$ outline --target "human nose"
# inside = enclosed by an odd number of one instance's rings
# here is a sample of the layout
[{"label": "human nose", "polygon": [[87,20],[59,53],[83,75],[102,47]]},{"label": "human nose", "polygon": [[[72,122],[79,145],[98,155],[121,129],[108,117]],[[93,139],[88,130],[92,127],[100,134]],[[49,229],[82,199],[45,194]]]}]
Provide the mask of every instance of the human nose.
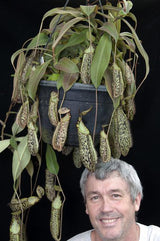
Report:
[{"label": "human nose", "polygon": [[101,210],[101,211],[105,212],[109,212],[113,211],[113,207],[112,202],[108,199],[110,198],[104,197],[102,201]]}]

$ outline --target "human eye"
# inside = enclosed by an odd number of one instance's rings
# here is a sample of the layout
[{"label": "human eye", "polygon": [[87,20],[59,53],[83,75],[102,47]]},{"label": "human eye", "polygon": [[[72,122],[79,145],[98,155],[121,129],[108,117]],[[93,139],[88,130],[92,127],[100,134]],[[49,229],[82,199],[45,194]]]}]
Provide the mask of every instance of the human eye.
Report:
[{"label": "human eye", "polygon": [[95,195],[91,195],[89,198],[89,200],[93,202],[97,202],[100,198],[101,197],[97,194],[93,194]]},{"label": "human eye", "polygon": [[99,199],[99,196],[97,195],[95,195],[91,197],[91,200],[95,201]]},{"label": "human eye", "polygon": [[112,196],[113,199],[121,199],[122,195],[118,193],[113,193]]}]

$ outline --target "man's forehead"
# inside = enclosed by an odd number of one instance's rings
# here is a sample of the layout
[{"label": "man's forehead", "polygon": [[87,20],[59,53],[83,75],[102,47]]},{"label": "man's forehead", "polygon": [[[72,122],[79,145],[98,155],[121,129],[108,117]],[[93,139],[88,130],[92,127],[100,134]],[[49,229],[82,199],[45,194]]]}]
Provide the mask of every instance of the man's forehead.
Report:
[{"label": "man's forehead", "polygon": [[107,179],[111,177],[121,177],[123,179],[118,171],[114,170],[116,171],[106,172],[104,176],[103,174],[103,177],[99,176],[94,173],[92,173],[88,176],[93,176],[98,180],[103,180]]},{"label": "man's forehead", "polygon": [[[123,186],[125,186],[128,190],[129,186],[126,180],[122,177],[121,176],[118,171],[114,171],[110,173],[109,173],[106,177],[102,179],[96,178],[94,173],[93,173],[89,176],[87,181],[86,186],[88,186],[88,184],[93,186],[94,185],[100,185],[104,183],[105,185],[109,184],[111,185],[112,183],[115,184],[115,188],[117,186],[119,186],[123,184]],[[111,183],[110,181],[111,179]]]}]

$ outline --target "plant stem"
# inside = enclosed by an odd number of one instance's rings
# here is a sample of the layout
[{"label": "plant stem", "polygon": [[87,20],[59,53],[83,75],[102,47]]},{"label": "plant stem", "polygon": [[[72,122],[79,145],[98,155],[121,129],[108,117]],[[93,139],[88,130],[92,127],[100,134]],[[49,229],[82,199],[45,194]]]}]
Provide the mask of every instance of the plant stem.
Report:
[{"label": "plant stem", "polygon": [[96,89],[95,95],[96,99],[96,103],[95,106],[96,104],[95,109],[96,107],[95,112],[95,120],[93,134],[93,142],[94,144],[95,136],[96,128],[97,124],[97,120],[98,106],[98,96],[97,87]]},{"label": "plant stem", "polygon": [[13,108],[13,103],[11,103],[8,111],[6,114],[6,117],[4,122],[3,123],[2,129],[1,132],[1,140],[5,139],[4,138],[4,132],[6,125],[8,119],[11,112],[12,106]]}]

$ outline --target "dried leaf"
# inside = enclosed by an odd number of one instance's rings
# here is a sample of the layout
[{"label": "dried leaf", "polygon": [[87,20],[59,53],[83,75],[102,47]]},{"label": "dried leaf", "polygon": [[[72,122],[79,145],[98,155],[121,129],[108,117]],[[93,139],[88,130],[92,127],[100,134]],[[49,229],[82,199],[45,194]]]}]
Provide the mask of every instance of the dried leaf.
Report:
[{"label": "dried leaf", "polygon": [[[15,60],[18,56],[18,59],[24,58],[24,53],[26,50],[27,49],[24,48],[20,49],[13,53],[11,57],[11,62],[14,67],[14,65]],[[19,63],[17,62],[17,68],[19,68],[19,65],[18,67]],[[20,61],[21,64],[20,64],[22,67],[22,64],[20,60],[17,60]]]},{"label": "dried leaf", "polygon": [[66,57],[64,57],[59,60],[59,61],[54,67],[57,69],[67,73],[75,73],[79,72],[79,70],[76,64],[68,58]]},{"label": "dried leaf", "polygon": [[64,91],[65,92],[69,90],[73,85],[75,83],[79,76],[79,73],[64,73],[63,76],[62,84]]}]

